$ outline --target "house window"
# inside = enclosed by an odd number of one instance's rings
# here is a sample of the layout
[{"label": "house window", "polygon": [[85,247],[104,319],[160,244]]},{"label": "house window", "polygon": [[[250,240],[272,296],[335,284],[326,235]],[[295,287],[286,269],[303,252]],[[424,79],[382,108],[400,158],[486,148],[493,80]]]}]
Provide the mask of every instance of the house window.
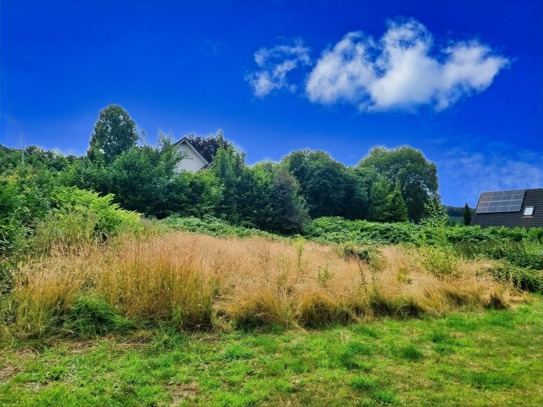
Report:
[{"label": "house window", "polygon": [[526,216],[533,216],[534,211],[534,207],[532,206],[526,206],[524,209],[523,215]]}]

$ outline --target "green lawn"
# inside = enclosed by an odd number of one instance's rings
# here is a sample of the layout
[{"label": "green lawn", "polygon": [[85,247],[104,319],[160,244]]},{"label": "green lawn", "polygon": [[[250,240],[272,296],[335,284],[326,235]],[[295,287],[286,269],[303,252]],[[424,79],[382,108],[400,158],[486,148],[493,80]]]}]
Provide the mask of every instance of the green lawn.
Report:
[{"label": "green lawn", "polygon": [[57,340],[48,344],[18,343],[3,349],[0,358],[0,406],[255,406],[322,406],[395,405],[420,406],[543,406],[543,297],[533,295],[530,304],[518,306],[515,310],[457,313],[445,317],[403,320],[384,319],[359,324],[314,331],[206,333],[185,336],[166,331],[141,331],[125,336],[108,337],[85,342]]}]

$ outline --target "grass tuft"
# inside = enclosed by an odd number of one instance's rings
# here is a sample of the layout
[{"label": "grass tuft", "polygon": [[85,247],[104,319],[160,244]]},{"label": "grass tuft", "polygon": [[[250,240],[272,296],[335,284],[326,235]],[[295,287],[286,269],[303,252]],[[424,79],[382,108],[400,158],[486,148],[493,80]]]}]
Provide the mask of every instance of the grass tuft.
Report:
[{"label": "grass tuft", "polygon": [[135,326],[129,320],[117,314],[110,304],[100,298],[83,296],[76,299],[69,309],[64,317],[62,328],[67,331],[81,337],[91,337],[103,335],[114,332],[125,332]]},{"label": "grass tuft", "polygon": [[371,377],[362,376],[360,377],[356,377],[352,379],[351,378],[350,385],[351,387],[356,390],[368,391],[372,391],[378,388],[378,383],[376,379]]},{"label": "grass tuft", "polygon": [[424,353],[418,348],[415,345],[411,344],[406,346],[402,347],[398,350],[398,355],[403,359],[414,362],[422,360],[424,357]]}]

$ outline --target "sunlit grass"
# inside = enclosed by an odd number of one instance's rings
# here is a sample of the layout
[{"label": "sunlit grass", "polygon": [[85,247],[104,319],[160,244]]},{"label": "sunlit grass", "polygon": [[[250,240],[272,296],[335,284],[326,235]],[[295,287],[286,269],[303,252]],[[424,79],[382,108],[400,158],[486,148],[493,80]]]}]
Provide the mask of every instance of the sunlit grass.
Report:
[{"label": "sunlit grass", "polygon": [[95,318],[114,318],[110,311],[135,323],[145,325],[167,323],[177,330],[192,331],[215,329],[293,328],[300,327],[313,328],[353,322],[381,316],[418,317],[425,315],[442,315],[456,309],[505,308],[523,301],[523,294],[507,283],[499,283],[480,272],[489,262],[457,260],[454,270],[445,274],[425,265],[418,250],[398,247],[384,247],[366,259],[346,255],[331,247],[302,241],[271,241],[263,238],[229,239],[180,232],[146,239],[129,239],[106,248],[90,247],[75,253],[60,253],[28,264],[23,267],[13,292],[16,313],[14,323],[15,331],[28,336],[41,336],[51,334],[77,334],[81,331],[94,332],[82,326],[80,317],[74,329],[74,314],[82,300],[86,309],[96,303]]},{"label": "sunlit grass", "polygon": [[297,329],[274,333],[243,332],[182,334],[167,327],[98,339],[91,342],[57,341],[36,350],[29,350],[27,341],[3,351],[0,357],[0,405],[11,406],[51,405],[60,406],[309,406],[391,405],[444,406],[535,406],[543,403],[540,385],[543,379],[541,360],[543,356],[543,298],[532,295],[530,304],[510,310],[493,310],[452,313],[446,316],[403,320],[389,318],[320,330]]}]

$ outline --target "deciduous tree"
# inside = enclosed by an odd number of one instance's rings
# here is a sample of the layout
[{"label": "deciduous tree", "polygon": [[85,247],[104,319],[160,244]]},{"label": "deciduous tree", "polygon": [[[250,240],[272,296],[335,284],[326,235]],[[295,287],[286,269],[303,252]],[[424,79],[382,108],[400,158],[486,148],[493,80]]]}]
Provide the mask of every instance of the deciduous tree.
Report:
[{"label": "deciduous tree", "polygon": [[350,172],[344,165],[332,159],[327,152],[320,151],[301,150],[290,154],[283,159],[282,163],[296,178],[300,185],[300,191],[307,203],[310,215],[314,218],[324,216],[340,216],[350,218],[360,217],[367,212],[367,195],[360,180],[354,172]]},{"label": "deciduous tree", "polygon": [[402,196],[407,206],[409,218],[417,223],[426,215],[425,208],[426,204],[434,197],[438,197],[438,188],[437,169],[434,163],[427,160],[420,151],[407,146],[403,146],[395,149],[389,150],[382,147],[377,147],[371,150],[368,156],[362,159],[358,165],[358,170],[368,169],[372,169],[380,176],[384,177],[393,185],[400,182]]},{"label": "deciduous tree", "polygon": [[117,156],[135,146],[138,139],[135,122],[131,119],[129,115],[122,107],[115,105],[111,105],[100,111],[99,117],[94,127],[93,133],[91,137],[89,149],[87,153],[88,158],[94,161],[102,160],[107,164],[111,163]]},{"label": "deciduous tree", "polygon": [[212,162],[219,148],[226,148],[233,147],[232,143],[225,139],[221,130],[215,136],[209,135],[206,137],[197,136],[190,134],[186,138],[191,144],[208,162]]}]

